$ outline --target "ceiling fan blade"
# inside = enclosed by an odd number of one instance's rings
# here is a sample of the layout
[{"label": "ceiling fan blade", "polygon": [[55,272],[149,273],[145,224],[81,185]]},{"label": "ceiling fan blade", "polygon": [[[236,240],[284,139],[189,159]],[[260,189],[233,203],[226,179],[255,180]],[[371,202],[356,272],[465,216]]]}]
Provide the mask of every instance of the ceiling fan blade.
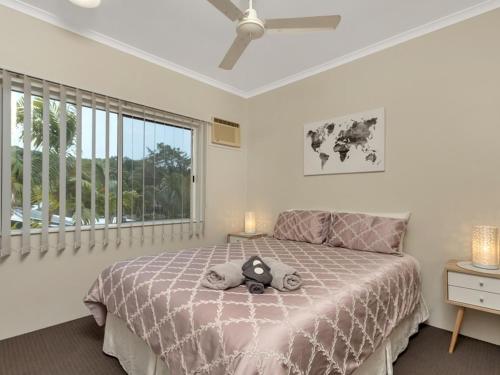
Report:
[{"label": "ceiling fan blade", "polygon": [[305,31],[328,30],[334,30],[340,22],[342,16],[336,15],[330,16],[320,16],[296,18],[270,19],[265,22],[266,29],[272,31]]},{"label": "ceiling fan blade", "polygon": [[237,36],[230,48],[226,54],[219,67],[226,70],[231,70],[239,59],[252,40],[250,36]]},{"label": "ceiling fan blade", "polygon": [[227,16],[230,20],[235,21],[240,19],[243,18],[244,14],[243,13],[237,6],[233,4],[231,0],[208,0],[211,4],[221,12]]}]

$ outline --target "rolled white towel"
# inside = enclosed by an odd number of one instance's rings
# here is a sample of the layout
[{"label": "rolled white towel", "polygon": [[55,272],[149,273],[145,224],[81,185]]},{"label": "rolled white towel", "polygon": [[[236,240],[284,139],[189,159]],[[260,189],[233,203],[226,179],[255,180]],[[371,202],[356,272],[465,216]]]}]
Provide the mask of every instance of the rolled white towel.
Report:
[{"label": "rolled white towel", "polygon": [[242,267],[246,259],[242,259],[240,260],[235,260],[222,264],[220,264],[210,267],[200,283],[207,288],[218,290],[223,290],[239,286],[244,283],[245,279],[242,273]]},{"label": "rolled white towel", "polygon": [[270,271],[273,278],[272,279],[271,286],[276,289],[280,291],[291,291],[299,289],[302,285],[302,280],[296,269],[273,258],[266,257],[262,260],[270,267]]}]

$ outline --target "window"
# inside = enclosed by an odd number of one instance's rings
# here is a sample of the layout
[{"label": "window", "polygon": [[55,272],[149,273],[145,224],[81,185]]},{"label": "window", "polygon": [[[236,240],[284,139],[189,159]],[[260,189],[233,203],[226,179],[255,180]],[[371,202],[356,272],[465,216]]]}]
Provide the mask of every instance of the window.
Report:
[{"label": "window", "polygon": [[165,124],[132,117],[124,115],[123,128],[123,222],[189,219],[191,210],[191,195],[193,130],[187,128],[171,126]]},{"label": "window", "polygon": [[[190,234],[199,234],[203,221],[203,204],[205,125],[202,121],[140,106],[1,70],[1,108],[2,166],[11,164],[8,171],[2,168],[1,223],[2,244],[4,249],[6,236],[23,232],[23,241],[28,239],[28,235],[35,233],[47,234],[51,229],[90,230],[114,228],[125,226],[179,224],[183,232],[187,222]],[[31,181],[26,184],[27,175]]]}]

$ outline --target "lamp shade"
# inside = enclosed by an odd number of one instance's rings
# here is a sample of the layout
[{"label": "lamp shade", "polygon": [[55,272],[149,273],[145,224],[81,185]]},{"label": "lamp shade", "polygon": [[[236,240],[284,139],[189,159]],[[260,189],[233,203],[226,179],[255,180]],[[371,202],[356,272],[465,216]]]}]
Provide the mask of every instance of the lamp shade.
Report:
[{"label": "lamp shade", "polygon": [[498,237],[498,228],[490,226],[474,226],[472,232],[472,264],[477,267],[487,269],[499,269]]},{"label": "lamp shade", "polygon": [[256,232],[256,226],[255,217],[255,213],[253,212],[246,212],[245,215],[245,233],[250,234],[252,234]]}]

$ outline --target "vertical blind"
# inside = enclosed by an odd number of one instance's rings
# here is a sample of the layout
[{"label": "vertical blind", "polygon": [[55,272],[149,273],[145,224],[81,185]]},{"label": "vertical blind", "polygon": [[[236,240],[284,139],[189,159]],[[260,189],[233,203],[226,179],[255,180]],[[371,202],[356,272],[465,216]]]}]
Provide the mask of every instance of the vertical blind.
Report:
[{"label": "vertical blind", "polygon": [[[107,246],[112,238],[119,246],[127,235],[129,242],[146,240],[146,227],[152,241],[163,241],[174,236],[189,237],[204,235],[205,220],[206,122],[200,120],[155,109],[5,70],[0,70],[0,155],[1,159],[0,232],[0,256],[5,256],[16,250],[26,255],[35,247],[43,252],[53,249],[61,251],[69,247],[77,250],[83,246],[82,231],[88,232],[86,247]],[[12,249],[12,235],[21,235],[20,249]],[[49,239],[49,232],[57,232],[57,240],[54,246]],[[34,241],[33,235],[40,236],[40,240]]]}]

